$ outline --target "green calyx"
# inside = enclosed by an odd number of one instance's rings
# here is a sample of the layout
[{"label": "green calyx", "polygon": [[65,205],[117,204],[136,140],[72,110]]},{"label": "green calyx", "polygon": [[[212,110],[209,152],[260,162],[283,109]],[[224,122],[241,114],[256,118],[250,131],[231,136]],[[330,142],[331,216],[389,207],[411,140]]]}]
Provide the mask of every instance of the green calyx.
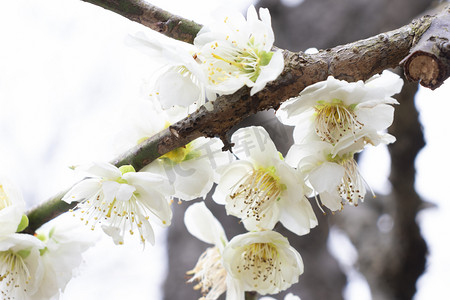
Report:
[{"label": "green calyx", "polygon": [[124,165],[118,168],[121,172],[123,176],[125,173],[132,172],[136,172],[133,166],[131,165]]},{"label": "green calyx", "polygon": [[185,146],[177,148],[161,156],[161,160],[162,159],[167,162],[176,164],[196,158],[200,156],[200,152],[198,151],[194,151],[191,143],[190,143]]},{"label": "green calyx", "polygon": [[23,259],[26,259],[30,254],[31,253],[31,249],[25,249],[21,250],[15,253],[18,255]]},{"label": "green calyx", "polygon": [[27,228],[29,224],[29,221],[27,215],[22,215],[22,217],[17,229],[16,232],[20,232]]}]

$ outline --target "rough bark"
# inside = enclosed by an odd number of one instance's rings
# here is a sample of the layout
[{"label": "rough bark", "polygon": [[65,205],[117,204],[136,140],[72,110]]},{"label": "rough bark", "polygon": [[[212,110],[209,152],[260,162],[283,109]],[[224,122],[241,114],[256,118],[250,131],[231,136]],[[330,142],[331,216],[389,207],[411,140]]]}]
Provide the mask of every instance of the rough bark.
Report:
[{"label": "rough bark", "polygon": [[450,58],[450,43],[448,38],[442,35],[442,32],[448,32],[450,28],[449,27],[448,19],[450,19],[449,11],[446,9],[439,14],[443,14],[443,18],[432,24],[425,34],[423,34],[419,42],[411,49],[411,53],[401,62],[405,70],[406,78],[411,81],[420,81],[420,84],[433,90],[440,86],[450,75],[450,66],[449,62]]}]

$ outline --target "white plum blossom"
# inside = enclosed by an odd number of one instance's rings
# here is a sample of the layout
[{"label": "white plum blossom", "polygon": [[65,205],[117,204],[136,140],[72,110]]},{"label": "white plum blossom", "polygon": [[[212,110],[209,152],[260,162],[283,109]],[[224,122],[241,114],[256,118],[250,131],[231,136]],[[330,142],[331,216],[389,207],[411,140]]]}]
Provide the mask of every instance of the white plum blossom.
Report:
[{"label": "white plum blossom", "polygon": [[268,82],[277,78],[284,68],[284,60],[281,50],[271,51],[274,41],[274,35],[272,30],[270,12],[266,9],[260,7],[259,18],[254,6],[249,6],[246,20],[240,12],[220,17],[214,22],[203,27],[193,42],[200,49],[198,55],[205,73],[207,90],[221,95],[233,93],[245,85],[251,88],[251,96],[263,89]]},{"label": "white plum blossom", "polygon": [[327,80],[309,86],[302,91],[299,96],[291,99],[282,104],[277,114],[281,122],[288,125],[295,125],[294,136],[295,143],[300,144],[309,141],[312,134],[319,136],[322,140],[335,146],[334,153],[349,146],[363,137],[367,143],[375,144],[370,137],[375,136],[392,124],[394,109],[390,104],[399,104],[392,96],[401,90],[403,82],[399,76],[389,71],[385,71],[380,75],[376,75],[365,82],[359,81],[350,83],[343,80],[338,80],[329,75]]},{"label": "white plum blossom", "polygon": [[186,210],[184,222],[189,232],[202,241],[215,246],[207,249],[200,257],[195,267],[188,274],[193,275],[190,281],[198,281],[196,288],[202,291],[205,300],[215,300],[226,290],[226,300],[244,300],[246,291],[256,291],[261,294],[274,294],[287,288],[298,281],[298,277],[303,273],[303,264],[300,254],[290,246],[286,238],[278,233],[271,231],[250,232],[236,236],[229,243],[220,223],[206,207],[203,201],[192,205]]},{"label": "white plum blossom", "polygon": [[86,225],[90,224],[93,231],[97,223],[101,223],[103,231],[112,237],[116,244],[123,244],[124,235],[128,231],[132,236],[135,230],[138,231],[142,243],[148,241],[154,245],[154,233],[149,220],[165,227],[171,224],[172,213],[169,203],[168,197],[173,194],[173,188],[164,176],[147,172],[136,172],[130,164],[118,168],[108,163],[93,163],[84,167],[77,167],[91,176],[83,180],[72,187],[62,200],[68,203],[79,201],[73,215],[79,214],[81,219]]},{"label": "white plum blossom", "polygon": [[23,230],[28,224],[28,218],[24,215],[25,209],[25,203],[23,199],[22,195],[19,189],[9,180],[1,176],[0,181],[0,238],[9,234],[19,231]]},{"label": "white plum blossom", "polygon": [[230,299],[243,299],[244,291],[255,291],[262,295],[271,294],[275,294],[288,288],[293,284],[297,282],[299,277],[304,271],[303,261],[299,253],[291,246],[286,238],[277,232],[271,231],[259,231],[257,232],[250,232],[236,236],[225,246],[223,253],[223,264],[229,276],[233,278],[236,282],[235,290],[227,293],[235,293],[235,297]]},{"label": "white plum blossom", "polygon": [[[205,300],[212,300],[216,299],[235,283],[229,279],[227,273],[223,266],[222,259],[223,250],[228,241],[222,225],[207,208],[203,201],[193,204],[186,209],[184,220],[186,227],[191,234],[206,243],[215,245],[207,249],[200,257],[195,267],[190,271],[186,273],[192,276],[189,282],[199,281],[193,289],[199,289],[202,293]],[[229,297],[227,291],[227,299],[234,299]]]},{"label": "white plum blossom", "polygon": [[290,166],[284,161],[267,132],[261,127],[248,127],[240,129],[233,134],[231,141],[235,144],[233,151],[240,160],[234,162],[220,170],[220,177],[213,198],[217,203],[226,205],[227,213],[240,218],[248,231],[261,230],[271,230],[279,220],[289,230],[299,235],[307,234],[310,230],[318,224],[310,203],[305,196],[305,184],[301,173]]},{"label": "white plum blossom", "polygon": [[[174,197],[186,201],[205,196],[211,189],[218,176],[215,169],[232,161],[234,157],[228,152],[222,151],[223,144],[219,138],[208,138],[200,137],[183,146],[169,152],[144,167],[141,171],[155,173],[167,177],[170,183],[174,188]],[[133,114],[132,127],[125,132],[129,141],[127,148],[143,142],[148,138],[158,133],[180,119],[184,112],[180,109],[172,109],[163,111],[156,108],[148,101],[142,101],[137,103],[136,107],[138,110]]]},{"label": "white plum blossom", "polygon": [[40,240],[33,236],[26,234],[21,234],[13,233],[0,239],[0,295],[2,299],[11,299],[22,300],[39,299],[34,297],[42,282],[44,271],[43,261],[40,255],[40,251],[44,246]]},{"label": "white plum blossom", "polygon": [[36,236],[44,243],[44,247],[40,252],[42,258],[44,269],[43,279],[38,291],[34,296],[35,299],[59,299],[60,294],[64,291],[67,284],[77,274],[76,269],[80,266],[83,261],[82,254],[90,247],[94,245],[97,235],[82,230],[72,219],[68,214],[63,214],[50,222],[45,224],[36,231]]},{"label": "white plum blossom", "polygon": [[[291,147],[286,157],[286,162],[298,168],[304,175],[308,184],[312,187],[313,193],[311,196],[319,195],[322,204],[332,211],[341,210],[344,204],[358,205],[359,201],[363,201],[366,193],[366,187],[368,185],[360,173],[356,161],[353,154],[359,152],[364,148],[364,142],[358,142],[353,144],[353,146],[359,145],[359,149],[355,147],[348,148],[346,153],[344,149],[337,153],[334,153],[334,147],[329,143],[320,140],[316,140],[301,145],[295,144]],[[389,138],[385,140],[383,135],[378,137],[377,142],[381,142],[388,143]]]},{"label": "white plum blossom", "polygon": [[188,107],[193,104],[197,107],[205,103],[206,97],[204,84],[205,80],[205,76],[202,70],[196,54],[198,50],[195,46],[182,42],[164,39],[148,38],[144,33],[139,33],[129,39],[129,43],[154,59],[156,58],[165,65],[157,72],[151,86],[151,95],[159,101],[162,108],[167,109],[175,106]]}]

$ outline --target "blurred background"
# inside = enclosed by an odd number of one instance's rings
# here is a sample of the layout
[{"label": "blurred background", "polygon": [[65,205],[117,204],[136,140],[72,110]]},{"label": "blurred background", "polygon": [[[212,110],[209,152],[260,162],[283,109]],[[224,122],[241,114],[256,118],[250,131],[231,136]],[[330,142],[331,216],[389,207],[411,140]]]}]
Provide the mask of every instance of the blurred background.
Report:
[{"label": "blurred background", "polygon": [[[116,156],[121,137],[118,133],[132,116],[123,114],[124,109],[142,96],[142,86],[159,67],[158,63],[124,44],[128,35],[143,31],[155,38],[160,38],[157,34],[118,15],[79,0],[3,0],[0,18],[0,172],[12,178],[21,188],[29,207],[42,202],[72,185],[76,179],[68,167],[94,160],[111,160]],[[395,123],[390,131],[398,138],[392,147],[379,147],[365,151],[360,157],[361,172],[378,197],[374,199],[369,195],[364,203],[355,208],[347,206],[340,214],[323,216],[318,212],[320,225],[307,236],[298,237],[289,234],[281,226],[277,227],[301,253],[305,264],[305,272],[290,290],[305,300],[329,299],[334,300],[446,299],[450,265],[450,243],[446,229],[450,227],[450,208],[447,189],[450,163],[446,156],[450,144],[446,127],[450,88],[447,83],[433,92],[407,83],[398,98],[401,105],[396,107]],[[85,263],[67,287],[63,299],[196,299],[202,296],[186,282],[185,272],[193,268],[199,256],[208,246],[187,234],[182,219],[183,213],[190,203],[173,204],[174,214],[173,225],[167,230],[157,229],[156,246],[143,247],[129,238],[124,246],[115,247],[108,238],[103,239],[85,254]],[[400,27],[436,4],[429,0],[290,0],[241,1],[199,0],[181,1],[158,0],[150,2],[174,13],[204,24],[212,20],[211,13],[227,6],[244,12],[250,4],[270,8],[277,46],[294,51],[303,51],[311,47],[322,49],[353,41]],[[242,123],[265,125],[281,152],[286,153],[290,145],[290,129],[282,126],[273,117],[273,112],[264,112]],[[225,217],[224,209],[207,200],[208,206],[222,219],[229,239],[243,230],[234,217]]]}]

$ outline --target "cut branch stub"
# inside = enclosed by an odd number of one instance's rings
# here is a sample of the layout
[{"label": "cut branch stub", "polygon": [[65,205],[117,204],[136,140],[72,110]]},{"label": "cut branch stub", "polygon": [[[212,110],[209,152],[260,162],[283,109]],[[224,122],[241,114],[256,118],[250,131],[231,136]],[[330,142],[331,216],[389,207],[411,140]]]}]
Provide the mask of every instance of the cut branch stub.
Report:
[{"label": "cut branch stub", "polygon": [[406,78],[411,81],[419,81],[421,85],[429,88],[433,90],[439,87],[450,75],[450,34],[449,30],[450,16],[450,8],[446,7],[430,25],[428,29],[418,41],[416,45],[411,49],[410,54],[400,63],[403,65]]}]

